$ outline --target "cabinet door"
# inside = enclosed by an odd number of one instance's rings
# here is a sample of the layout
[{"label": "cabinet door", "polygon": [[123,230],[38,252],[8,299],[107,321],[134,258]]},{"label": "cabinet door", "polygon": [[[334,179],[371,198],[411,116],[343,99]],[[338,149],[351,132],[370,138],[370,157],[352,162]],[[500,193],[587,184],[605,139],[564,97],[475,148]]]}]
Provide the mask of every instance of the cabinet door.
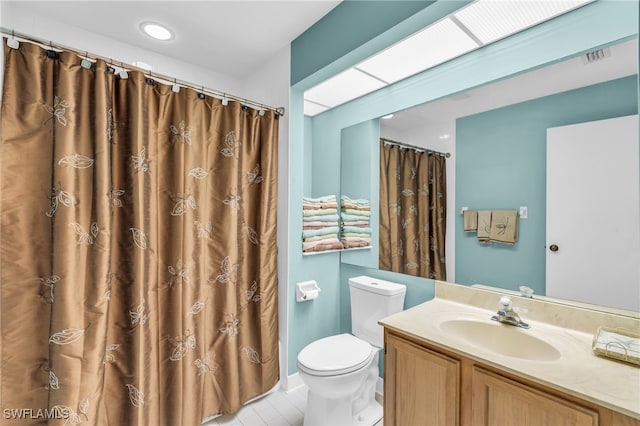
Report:
[{"label": "cabinet door", "polygon": [[592,410],[563,399],[536,390],[519,383],[480,368],[474,367],[472,371],[472,425],[477,426],[483,425],[522,426],[574,425],[575,426],[598,425],[598,413]]},{"label": "cabinet door", "polygon": [[460,372],[459,361],[416,345],[410,342],[387,333],[386,343],[384,391],[384,426],[409,426],[413,425],[428,426],[432,425],[437,426],[445,425],[452,426],[459,424],[459,378]]}]

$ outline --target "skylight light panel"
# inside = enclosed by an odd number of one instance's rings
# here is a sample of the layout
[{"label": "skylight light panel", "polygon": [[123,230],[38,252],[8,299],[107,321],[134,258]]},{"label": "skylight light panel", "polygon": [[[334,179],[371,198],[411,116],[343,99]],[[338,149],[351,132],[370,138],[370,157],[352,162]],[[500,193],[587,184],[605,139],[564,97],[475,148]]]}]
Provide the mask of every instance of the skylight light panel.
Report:
[{"label": "skylight light panel", "polygon": [[570,11],[588,3],[593,0],[478,0],[454,14],[455,18],[480,40],[484,44],[488,44]]},{"label": "skylight light panel", "polygon": [[325,105],[331,108],[359,97],[385,86],[385,83],[362,72],[354,68],[351,68],[331,78],[304,92],[304,99],[318,104]]},{"label": "skylight light panel", "polygon": [[313,116],[325,111],[329,109],[328,107],[311,102],[307,100],[304,100],[304,115],[311,116]]},{"label": "skylight light panel", "polygon": [[387,49],[357,65],[357,67],[389,83],[393,83],[466,53],[477,48],[478,44],[473,40],[459,27],[453,22],[447,18],[399,42]]}]

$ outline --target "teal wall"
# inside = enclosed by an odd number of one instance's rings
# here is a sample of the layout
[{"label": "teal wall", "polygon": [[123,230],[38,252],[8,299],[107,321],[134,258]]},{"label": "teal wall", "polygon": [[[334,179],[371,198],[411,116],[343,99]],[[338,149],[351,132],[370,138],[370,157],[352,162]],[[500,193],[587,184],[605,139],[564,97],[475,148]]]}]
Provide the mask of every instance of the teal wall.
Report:
[{"label": "teal wall", "polygon": [[435,1],[413,0],[380,1],[376,0],[347,0],[340,4],[292,42],[291,47],[292,62],[291,67],[291,84],[294,85],[314,73],[327,64],[338,60],[397,24],[433,3]]},{"label": "teal wall", "polygon": [[[323,194],[313,193],[313,178],[312,174],[314,149],[317,145],[312,142],[314,124],[311,119],[300,115],[300,120],[290,119],[289,176],[289,242],[288,253],[289,263],[288,278],[288,344],[287,365],[288,375],[297,372],[296,358],[299,351],[308,343],[323,337],[340,332],[340,290],[336,283],[339,281],[340,256],[338,252],[304,256],[302,254],[302,197],[325,195],[330,193],[337,194],[338,189]],[[322,290],[320,297],[313,301],[298,304],[295,299],[295,283],[315,279]],[[290,106],[291,110],[303,110],[302,92],[292,87]]]},{"label": "teal wall", "polygon": [[478,244],[476,233],[464,233],[461,215],[456,220],[455,238],[456,282],[466,284],[481,283],[516,290],[522,285],[530,286],[538,294],[545,294],[546,170],[546,128],[635,114],[638,112],[637,77],[631,76],[609,82],[558,94],[458,119],[456,125],[456,212],[465,206],[473,210],[516,209],[520,206],[528,206],[529,219],[519,220],[519,241],[512,246],[501,244]]},{"label": "teal wall", "polygon": [[[354,198],[364,198],[370,201],[372,208],[370,219],[370,226],[372,230],[371,241],[378,241],[379,235],[379,191],[379,180],[371,178],[378,175],[379,161],[379,152],[378,145],[371,142],[379,140],[380,128],[379,119],[374,119],[343,129],[340,144],[340,181],[341,194]],[[359,265],[377,265],[379,255],[378,244],[373,244],[370,249],[345,251],[341,253],[341,262]]]},{"label": "teal wall", "polygon": [[[415,15],[416,10],[424,10],[432,2],[360,1],[346,1],[337,6],[333,11],[293,42],[291,46],[291,88],[290,111],[289,190],[288,199],[289,209],[288,286],[288,326],[287,373],[292,374],[297,371],[296,359],[300,350],[311,341],[342,331],[341,289],[347,284],[341,277],[340,253],[325,253],[303,257],[301,250],[302,208],[302,196],[319,196],[340,193],[340,143],[341,129],[367,120],[352,121],[347,124],[337,123],[325,131],[317,121],[303,115],[303,91],[442,17],[469,1],[450,1],[428,7],[430,13]],[[315,278],[322,290],[320,297],[312,302],[295,303],[295,283]],[[336,45],[343,48],[336,60]],[[354,34],[360,31],[367,33],[363,38]],[[367,121],[377,117],[368,113]],[[342,13],[349,19],[337,18]],[[364,21],[375,25],[361,25]],[[336,39],[333,34],[343,34]]]},{"label": "teal wall", "polygon": [[[315,196],[340,193],[340,145],[342,129],[377,118],[390,112],[397,111],[563,59],[571,55],[631,37],[638,34],[638,3],[634,1],[621,2],[600,0],[573,12],[451,61],[314,117],[312,121],[311,171],[305,167],[305,122],[302,97],[305,90],[448,14],[468,2],[438,1],[418,11],[393,27],[380,26],[381,33],[358,46],[349,45],[347,41],[327,38],[336,28],[329,27],[317,32],[307,32],[292,43],[292,82],[290,107],[289,198],[289,250],[288,353],[288,374],[296,373],[296,357],[301,348],[315,339],[350,329],[347,277],[364,274],[405,284],[407,288],[406,306],[416,305],[433,297],[433,281],[377,271],[377,264],[364,267],[340,263],[340,254],[330,253],[303,257],[301,253],[301,206],[305,180],[311,174],[311,195]],[[316,278],[322,290],[320,297],[313,302],[295,303],[295,282]],[[345,42],[350,50],[338,59],[322,52],[331,51],[330,44]],[[350,25],[358,27],[366,20],[353,15]],[[309,55],[325,60],[310,60]],[[333,12],[340,13],[342,3]]]}]

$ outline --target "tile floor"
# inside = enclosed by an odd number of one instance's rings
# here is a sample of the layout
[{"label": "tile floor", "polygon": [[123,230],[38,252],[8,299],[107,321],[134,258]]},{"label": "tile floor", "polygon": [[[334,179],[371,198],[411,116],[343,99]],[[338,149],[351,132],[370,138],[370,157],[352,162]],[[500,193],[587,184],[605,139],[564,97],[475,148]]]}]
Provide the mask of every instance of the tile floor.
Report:
[{"label": "tile floor", "polygon": [[[205,426],[216,426],[220,425],[229,426],[258,426],[262,425],[275,426],[302,426],[307,395],[307,390],[306,386],[300,386],[290,391],[278,390],[267,395],[244,406],[239,412],[218,417],[202,424]],[[382,420],[374,426],[383,426]]]}]

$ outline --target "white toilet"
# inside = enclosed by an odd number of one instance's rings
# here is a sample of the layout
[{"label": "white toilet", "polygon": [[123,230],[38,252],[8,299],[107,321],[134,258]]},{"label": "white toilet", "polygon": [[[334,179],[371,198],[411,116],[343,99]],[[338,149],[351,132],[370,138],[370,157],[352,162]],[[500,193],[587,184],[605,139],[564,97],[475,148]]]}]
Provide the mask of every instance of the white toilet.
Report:
[{"label": "white toilet", "polygon": [[349,279],[351,302],[352,334],[341,334],[320,339],[311,343],[302,349],[297,358],[298,371],[301,378],[308,388],[307,405],[304,418],[304,426],[317,425],[373,425],[382,418],[382,405],[375,400],[375,390],[379,372],[378,368],[379,352],[383,345],[383,328],[377,324],[378,320],[402,310],[406,289],[404,285],[364,276]]}]

